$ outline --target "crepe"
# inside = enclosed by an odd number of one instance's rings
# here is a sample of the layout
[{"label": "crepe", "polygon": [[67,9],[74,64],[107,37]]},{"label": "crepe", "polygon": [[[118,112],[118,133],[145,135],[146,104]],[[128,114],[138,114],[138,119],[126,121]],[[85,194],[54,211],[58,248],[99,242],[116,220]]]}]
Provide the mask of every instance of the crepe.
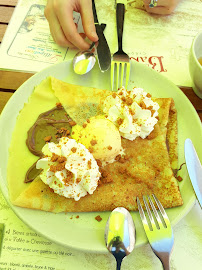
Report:
[{"label": "crepe", "polygon": [[[57,79],[51,76],[51,82],[52,88],[56,96],[60,101],[67,112],[70,116],[76,123],[82,125],[89,117],[97,115],[102,114],[101,106],[102,102],[107,96],[111,94],[111,91],[104,91],[99,89],[87,87],[79,87],[76,85],[68,84]],[[160,107],[159,112],[159,119],[158,123],[165,137],[166,143],[168,148],[171,165],[172,170],[177,170],[178,166],[177,139],[177,114],[174,102],[172,98],[153,98],[154,101],[158,102]]]},{"label": "crepe", "polygon": [[[174,103],[171,98],[165,99],[154,99],[160,104],[159,121],[151,135],[146,139],[137,138],[133,142],[122,138],[122,145],[128,157],[124,162],[121,160],[108,165],[103,168],[103,175],[112,179],[112,182],[105,183],[105,177],[92,195],[88,195],[77,201],[63,197],[52,192],[49,187],[42,182],[38,176],[32,183],[27,184],[23,183],[26,171],[38,158],[29,152],[25,143],[26,139],[27,131],[34,123],[39,114],[54,107],[56,102],[61,102],[67,112],[73,120],[80,124],[90,116],[96,115],[102,113],[100,105],[102,100],[111,93],[110,91],[73,85],[62,82],[53,78],[47,78],[35,89],[28,102],[20,113],[16,122],[16,126],[13,134],[10,149],[10,154],[8,164],[8,178],[11,202],[15,205],[35,209],[54,212],[79,212],[102,211],[110,211],[119,206],[125,207],[129,210],[137,210],[136,196],[142,200],[143,194],[150,194],[154,193],[159,199],[165,208],[179,206],[183,204],[178,184],[172,169],[177,168],[177,130],[176,111],[174,107]],[[167,144],[169,147],[169,152],[167,149]]]}]

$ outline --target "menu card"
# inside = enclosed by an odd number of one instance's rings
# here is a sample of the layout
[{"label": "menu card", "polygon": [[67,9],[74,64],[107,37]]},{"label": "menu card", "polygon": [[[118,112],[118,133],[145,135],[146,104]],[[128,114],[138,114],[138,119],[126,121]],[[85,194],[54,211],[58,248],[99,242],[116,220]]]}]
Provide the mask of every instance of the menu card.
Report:
[{"label": "menu card", "polygon": [[[202,20],[201,16],[202,4],[201,0],[182,0],[174,12],[170,15],[165,16],[150,14],[145,11],[142,0],[124,0],[119,2],[127,3],[126,8],[123,39],[123,50],[130,55],[131,61],[136,61],[150,67],[165,76],[176,84],[183,86],[191,86],[192,84],[189,72],[188,58],[191,45],[193,39],[202,28]],[[35,73],[53,64],[72,59],[77,50],[60,47],[53,40],[51,36],[48,23],[44,15],[44,9],[46,4],[46,0],[19,0],[18,4],[14,12],[0,48],[1,59],[0,64],[1,69],[22,71]],[[99,22],[108,24],[104,32],[112,54],[117,50],[116,14],[115,5],[115,0],[95,0]],[[73,21],[77,24],[80,34],[83,30],[80,14],[75,12]]]},{"label": "menu card", "polygon": [[[29,60],[51,64],[57,63],[64,60],[67,52],[69,48],[63,48],[56,45],[50,33],[47,20],[44,16],[44,10],[45,6],[43,5],[34,4],[30,6],[30,7],[22,22],[7,51],[7,54],[12,57],[15,57],[21,59],[27,59]],[[80,17],[77,12],[74,17],[75,24],[79,22]]]}]

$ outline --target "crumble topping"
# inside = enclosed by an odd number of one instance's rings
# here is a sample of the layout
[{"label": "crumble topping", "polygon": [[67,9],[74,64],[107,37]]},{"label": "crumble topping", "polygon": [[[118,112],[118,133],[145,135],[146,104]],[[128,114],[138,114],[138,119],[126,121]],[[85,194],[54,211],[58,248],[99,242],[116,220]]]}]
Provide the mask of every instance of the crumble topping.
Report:
[{"label": "crumble topping", "polygon": [[46,136],[44,139],[45,142],[50,142],[50,141],[52,138],[52,136]]},{"label": "crumble topping", "polygon": [[136,137],[140,137],[144,139],[151,133],[154,127],[158,120],[157,118],[158,114],[159,105],[151,99],[151,95],[147,93],[141,88],[134,88],[130,91],[123,87],[117,92],[112,94],[107,97],[103,103],[103,112],[107,115],[107,119],[114,123],[119,130],[122,137],[133,141]]},{"label": "crumble topping", "polygon": [[90,152],[86,149],[84,145],[77,143],[74,139],[70,139],[66,137],[62,137],[58,144],[52,143],[48,143],[44,146],[42,150],[44,157],[38,160],[36,164],[36,168],[43,170],[40,175],[42,181],[50,187],[56,193],[62,196],[69,198],[73,198],[77,201],[82,197],[88,194],[93,194],[98,185],[98,181],[101,175],[99,168],[96,161]]},{"label": "crumble topping", "polygon": [[61,108],[63,108],[62,104],[58,102],[57,104],[56,102],[56,107],[60,109]]},{"label": "crumble topping", "polygon": [[93,146],[97,144],[97,141],[93,139],[90,141],[91,146],[92,145]]},{"label": "crumble topping", "polygon": [[70,126],[75,126],[76,124],[76,122],[75,121],[71,121],[69,122]]},{"label": "crumble topping", "polygon": [[96,216],[95,218],[98,222],[102,221],[102,219],[100,215]]}]

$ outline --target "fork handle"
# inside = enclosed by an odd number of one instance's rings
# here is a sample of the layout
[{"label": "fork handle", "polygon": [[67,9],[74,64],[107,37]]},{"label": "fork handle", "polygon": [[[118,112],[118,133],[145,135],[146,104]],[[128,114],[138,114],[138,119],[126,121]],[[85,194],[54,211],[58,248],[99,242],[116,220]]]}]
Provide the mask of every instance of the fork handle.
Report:
[{"label": "fork handle", "polygon": [[163,268],[165,270],[170,270],[170,264],[168,260],[167,262],[163,263],[162,262]]},{"label": "fork handle", "polygon": [[165,256],[167,255],[164,256],[160,258],[162,259],[160,259],[162,263],[163,267],[164,270],[170,270],[170,256],[169,255]]},{"label": "fork handle", "polygon": [[116,7],[116,15],[117,27],[118,43],[118,50],[121,51],[122,51],[122,43],[123,29],[124,21],[125,9],[125,5],[120,3],[118,3]]}]

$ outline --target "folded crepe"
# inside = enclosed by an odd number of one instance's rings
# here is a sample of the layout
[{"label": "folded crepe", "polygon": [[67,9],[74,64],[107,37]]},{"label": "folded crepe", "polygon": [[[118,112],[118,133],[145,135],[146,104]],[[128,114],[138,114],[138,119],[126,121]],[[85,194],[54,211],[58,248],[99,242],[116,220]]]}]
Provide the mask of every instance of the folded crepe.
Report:
[{"label": "folded crepe", "polygon": [[32,94],[17,118],[15,129],[12,136],[8,165],[8,179],[11,202],[17,206],[54,212],[80,212],[103,211],[110,211],[119,206],[127,208],[129,210],[137,210],[136,196],[142,200],[142,196],[146,194],[155,194],[165,208],[169,208],[182,205],[183,204],[177,180],[174,175],[173,170],[177,169],[178,164],[177,149],[177,113],[175,109],[174,102],[171,98],[155,98],[154,100],[160,105],[159,114],[159,120],[150,136],[145,139],[137,138],[133,141],[122,138],[122,145],[128,158],[125,162],[117,161],[113,163],[106,165],[103,169],[107,176],[111,178],[112,182],[104,182],[99,185],[92,195],[87,195],[78,201],[66,198],[55,193],[45,184],[41,180],[39,176],[31,183],[24,183],[25,174],[32,164],[37,161],[38,157],[34,156],[28,149],[26,144],[27,132],[34,123],[39,115],[45,111],[53,108],[57,102],[61,102],[65,110],[76,123],[81,124],[87,119],[93,116],[102,114],[101,105],[102,101],[112,92],[109,91],[69,84],[51,77],[49,77],[33,90]]}]

